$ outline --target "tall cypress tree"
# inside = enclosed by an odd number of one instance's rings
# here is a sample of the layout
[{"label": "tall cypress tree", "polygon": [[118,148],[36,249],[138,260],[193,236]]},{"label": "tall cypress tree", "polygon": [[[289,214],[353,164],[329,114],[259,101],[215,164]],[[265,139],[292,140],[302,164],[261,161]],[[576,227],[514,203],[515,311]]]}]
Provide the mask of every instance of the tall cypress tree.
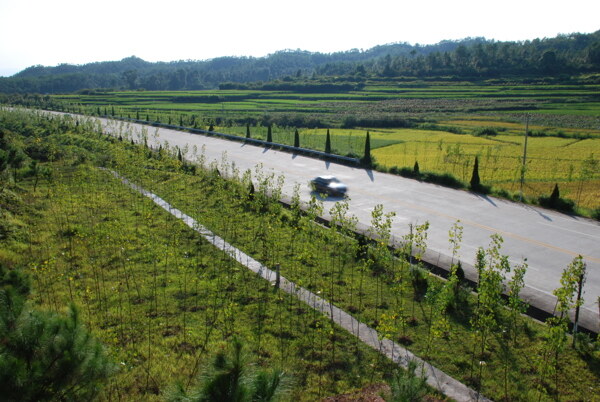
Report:
[{"label": "tall cypress tree", "polygon": [[555,186],[552,193],[551,192],[550,201],[552,205],[553,205],[557,203],[560,198],[560,193],[559,188],[557,183],[555,183]]},{"label": "tall cypress tree", "polygon": [[325,149],[325,153],[331,153],[331,142],[329,129],[327,129],[326,138]]},{"label": "tall cypress tree", "polygon": [[478,158],[476,155],[472,174],[472,176],[470,182],[470,186],[472,190],[477,190],[479,189],[481,184],[478,169]]},{"label": "tall cypress tree", "polygon": [[300,146],[300,144],[299,133],[297,129],[295,130],[294,139],[294,147],[299,148]]},{"label": "tall cypress tree", "polygon": [[271,125],[269,125],[267,131],[267,139],[266,141],[270,143],[273,142],[272,137],[272,129]]},{"label": "tall cypress tree", "polygon": [[372,164],[372,158],[370,148],[371,150],[370,143],[370,135],[368,131],[367,133],[365,142],[364,155],[362,161],[365,166],[370,167]]}]

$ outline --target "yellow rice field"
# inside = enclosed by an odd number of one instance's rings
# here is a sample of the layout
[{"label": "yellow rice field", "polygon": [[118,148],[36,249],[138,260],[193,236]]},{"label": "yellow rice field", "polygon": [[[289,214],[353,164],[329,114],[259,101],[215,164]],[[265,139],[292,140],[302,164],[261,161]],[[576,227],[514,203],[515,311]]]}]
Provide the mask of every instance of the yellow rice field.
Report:
[{"label": "yellow rice field", "polygon": [[[510,134],[484,137],[444,132],[407,129],[371,131],[372,138],[380,138],[393,139],[402,142],[373,150],[372,153],[379,164],[388,167],[411,167],[418,161],[420,170],[452,174],[466,182],[470,181],[475,155],[479,157],[479,173],[483,183],[513,191],[519,191],[520,187],[524,148],[524,137]],[[548,194],[552,191],[554,183],[558,183],[562,196],[572,199],[585,208],[600,208],[600,138],[580,139],[549,137],[528,137],[524,192],[529,195],[536,196]]]}]

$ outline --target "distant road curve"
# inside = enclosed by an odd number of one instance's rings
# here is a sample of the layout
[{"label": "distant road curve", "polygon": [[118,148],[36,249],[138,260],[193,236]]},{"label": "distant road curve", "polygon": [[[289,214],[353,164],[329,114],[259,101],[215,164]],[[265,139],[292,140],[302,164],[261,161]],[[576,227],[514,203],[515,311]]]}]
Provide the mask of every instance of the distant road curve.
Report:
[{"label": "distant road curve", "polygon": [[[371,212],[376,205],[383,204],[385,212],[395,212],[392,233],[397,240],[408,233],[410,223],[418,224],[429,221],[427,260],[440,266],[449,265],[451,253],[448,233],[454,223],[459,220],[464,229],[460,257],[468,277],[474,278],[475,273],[472,267],[477,249],[481,247],[487,248],[492,234],[498,233],[504,239],[502,253],[508,255],[512,265],[521,264],[526,257],[529,268],[526,275],[526,288],[523,293],[525,299],[531,304],[547,312],[553,312],[555,301],[552,291],[559,286],[561,273],[576,256],[582,255],[587,265],[587,277],[584,289],[584,301],[579,324],[595,332],[600,330],[598,299],[600,295],[600,223],[589,219],[574,217],[541,208],[449,188],[355,167],[345,166],[256,146],[173,130],[100,119],[106,132],[116,134],[129,132],[136,141],[146,132],[149,145],[157,146],[166,142],[173,146],[203,149],[206,161],[221,161],[224,157],[242,171],[261,164],[264,171],[286,176],[283,193],[291,197],[295,183],[300,184],[302,200],[308,201],[311,195],[308,183],[312,177],[322,174],[333,174],[349,185],[350,213],[355,215],[361,224],[370,226]],[[336,200],[324,200],[326,212]]]}]

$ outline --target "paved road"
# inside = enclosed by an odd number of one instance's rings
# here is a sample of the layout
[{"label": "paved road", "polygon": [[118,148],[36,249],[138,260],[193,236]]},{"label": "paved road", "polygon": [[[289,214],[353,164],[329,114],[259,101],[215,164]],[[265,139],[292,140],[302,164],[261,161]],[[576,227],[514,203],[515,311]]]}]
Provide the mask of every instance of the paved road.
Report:
[{"label": "paved road", "polygon": [[[561,272],[577,255],[582,255],[587,263],[587,279],[584,289],[585,302],[582,313],[582,325],[599,332],[598,301],[600,294],[600,223],[591,220],[569,216],[537,207],[523,205],[503,200],[407,179],[398,176],[335,164],[319,160],[226,140],[153,127],[145,127],[133,124],[124,127],[121,122],[105,122],[107,130],[114,132],[131,132],[136,140],[144,130],[148,136],[148,143],[155,146],[166,141],[172,146],[189,147],[190,151],[187,155],[191,159],[191,149],[196,146],[199,153],[202,148],[207,161],[222,161],[223,156],[241,170],[251,169],[262,163],[263,171],[285,175],[284,194],[291,195],[295,184],[300,183],[302,200],[308,201],[311,195],[308,183],[312,177],[322,174],[333,174],[349,185],[350,210],[362,224],[369,225],[373,207],[383,203],[385,212],[396,212],[392,232],[398,238],[408,233],[410,223],[417,224],[429,222],[428,260],[447,260],[451,253],[447,232],[458,219],[464,227],[463,239],[460,255],[463,262],[473,264],[477,247],[488,247],[491,234],[498,233],[504,240],[502,251],[514,266],[526,258],[529,268],[526,276],[527,298],[532,304],[551,312],[554,305],[552,290],[558,287]],[[325,200],[325,210],[333,206],[334,200]]]}]

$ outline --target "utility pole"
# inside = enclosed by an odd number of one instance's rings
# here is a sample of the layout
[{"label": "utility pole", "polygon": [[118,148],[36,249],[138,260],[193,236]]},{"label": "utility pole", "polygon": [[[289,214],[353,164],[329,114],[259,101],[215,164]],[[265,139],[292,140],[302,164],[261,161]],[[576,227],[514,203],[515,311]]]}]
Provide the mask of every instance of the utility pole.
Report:
[{"label": "utility pole", "polygon": [[526,167],[527,148],[528,134],[528,127],[530,115],[528,113],[526,116],[526,124],[524,142],[524,151],[523,155],[521,172],[520,193],[520,200],[522,203],[523,199],[523,191],[525,175]]}]

